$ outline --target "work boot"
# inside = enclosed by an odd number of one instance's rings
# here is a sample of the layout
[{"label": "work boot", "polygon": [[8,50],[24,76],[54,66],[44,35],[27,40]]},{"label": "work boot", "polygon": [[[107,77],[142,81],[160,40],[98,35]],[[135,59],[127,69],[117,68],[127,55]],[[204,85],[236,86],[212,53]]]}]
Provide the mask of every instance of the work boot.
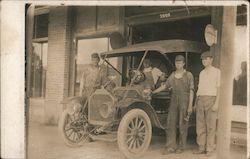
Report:
[{"label": "work boot", "polygon": [[164,148],[163,152],[162,153],[163,155],[167,155],[173,153],[175,153],[175,149],[171,148]]},{"label": "work boot", "polygon": [[184,152],[184,150],[182,149],[177,149],[175,153],[178,154],[180,154]]}]

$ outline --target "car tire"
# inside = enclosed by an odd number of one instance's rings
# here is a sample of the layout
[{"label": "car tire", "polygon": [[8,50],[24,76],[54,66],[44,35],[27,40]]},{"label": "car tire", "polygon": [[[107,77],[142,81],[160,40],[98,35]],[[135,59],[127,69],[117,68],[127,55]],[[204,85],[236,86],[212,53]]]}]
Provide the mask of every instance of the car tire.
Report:
[{"label": "car tire", "polygon": [[[65,109],[60,117],[58,125],[58,130],[60,135],[67,146],[72,147],[77,147],[82,146],[85,142],[89,142],[91,140],[88,136],[84,135],[83,135],[82,131],[81,133],[78,132],[80,131],[76,131],[73,129],[69,129],[71,128],[66,126],[70,124],[69,122],[68,124],[70,115],[68,110],[66,109]],[[79,136],[80,135],[80,138]]]},{"label": "car tire", "polygon": [[150,144],[152,135],[152,127],[150,119],[146,112],[140,109],[133,109],[129,111],[123,116],[123,117],[119,125],[118,130],[118,145],[121,152],[128,158],[138,158],[144,155],[144,154],[147,150]]}]

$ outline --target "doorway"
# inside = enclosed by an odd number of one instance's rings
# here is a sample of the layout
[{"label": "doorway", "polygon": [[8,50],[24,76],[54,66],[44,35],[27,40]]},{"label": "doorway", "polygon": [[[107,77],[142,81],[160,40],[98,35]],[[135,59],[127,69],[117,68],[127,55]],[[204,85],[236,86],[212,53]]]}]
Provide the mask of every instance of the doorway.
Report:
[{"label": "doorway", "polygon": [[191,41],[205,42],[204,33],[204,32],[206,25],[211,23],[211,16],[205,16],[203,17],[198,17],[172,21],[157,23],[142,24],[140,25],[129,26],[130,34],[131,43],[133,44],[152,41],[163,40],[174,39],[193,40]]}]

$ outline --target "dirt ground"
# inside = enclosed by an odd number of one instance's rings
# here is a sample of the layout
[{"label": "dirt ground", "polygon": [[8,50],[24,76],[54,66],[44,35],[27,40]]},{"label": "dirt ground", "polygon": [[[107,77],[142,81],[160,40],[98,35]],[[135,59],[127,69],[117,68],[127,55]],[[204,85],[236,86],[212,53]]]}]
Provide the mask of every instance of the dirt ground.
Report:
[{"label": "dirt ground", "polygon": [[[87,143],[81,147],[73,148],[68,147],[65,145],[60,137],[56,126],[48,126],[40,124],[34,122],[29,124],[27,139],[28,140],[27,151],[27,158],[30,159],[126,159],[123,155],[119,150],[116,142],[108,142],[96,141]],[[208,157],[201,155],[196,155],[192,154],[193,150],[197,147],[194,141],[193,141],[189,137],[187,149],[184,153],[180,154],[163,155],[161,154],[164,146],[165,140],[165,136],[153,136],[149,150],[145,154],[141,159],[167,159],[165,158],[172,159],[216,159],[215,155]],[[240,147],[232,147],[230,153],[231,159],[246,159],[246,148]]]}]

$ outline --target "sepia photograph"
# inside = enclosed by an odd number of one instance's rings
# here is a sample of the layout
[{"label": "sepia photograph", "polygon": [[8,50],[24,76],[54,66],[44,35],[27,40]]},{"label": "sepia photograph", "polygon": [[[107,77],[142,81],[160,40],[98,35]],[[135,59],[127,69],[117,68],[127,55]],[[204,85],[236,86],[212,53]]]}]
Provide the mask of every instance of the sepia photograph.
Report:
[{"label": "sepia photograph", "polygon": [[[116,3],[101,1],[93,3],[82,2],[38,3],[32,1],[22,2],[24,21],[24,57],[23,61],[24,91],[24,158],[31,159],[176,159],[249,159],[249,99],[249,61],[249,3],[245,1],[219,1],[215,2],[203,1],[173,1],[162,3],[142,1],[131,1]],[[10,134],[5,133],[1,126],[1,139]],[[6,140],[2,140],[0,149],[9,150],[2,147],[6,145]],[[4,153],[1,158],[9,158],[8,153]],[[1,62],[6,56],[1,56]]]}]

